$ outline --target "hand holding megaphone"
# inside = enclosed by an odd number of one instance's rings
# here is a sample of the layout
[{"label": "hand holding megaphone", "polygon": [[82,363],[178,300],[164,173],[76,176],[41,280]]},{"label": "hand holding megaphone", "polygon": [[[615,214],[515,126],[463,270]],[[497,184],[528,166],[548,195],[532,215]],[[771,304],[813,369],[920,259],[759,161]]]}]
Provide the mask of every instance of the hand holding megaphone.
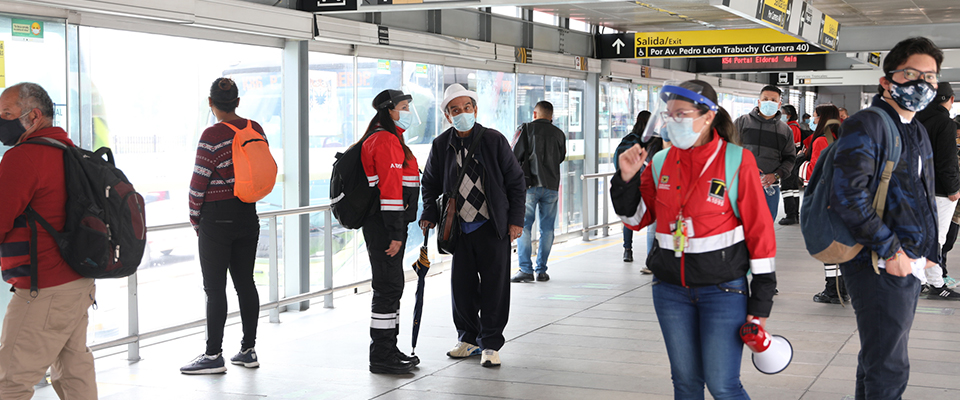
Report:
[{"label": "hand holding megaphone", "polygon": [[761,372],[767,374],[775,374],[784,370],[791,363],[793,353],[792,346],[788,340],[782,336],[778,335],[772,335],[765,330],[760,324],[759,319],[755,319],[746,323],[740,327],[740,336],[746,346],[750,348],[753,353],[752,358],[755,367]]}]

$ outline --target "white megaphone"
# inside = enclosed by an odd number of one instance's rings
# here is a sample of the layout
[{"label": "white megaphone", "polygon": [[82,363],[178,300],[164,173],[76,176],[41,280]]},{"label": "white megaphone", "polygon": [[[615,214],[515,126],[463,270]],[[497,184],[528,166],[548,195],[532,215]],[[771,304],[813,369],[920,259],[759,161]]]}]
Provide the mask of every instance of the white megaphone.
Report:
[{"label": "white megaphone", "polygon": [[776,374],[786,369],[792,360],[793,352],[792,346],[788,340],[782,336],[778,335],[772,335],[765,331],[759,324],[759,320],[755,319],[751,322],[745,323],[740,330],[740,336],[746,346],[750,348],[753,353],[752,358],[754,365],[759,371],[765,374]]}]

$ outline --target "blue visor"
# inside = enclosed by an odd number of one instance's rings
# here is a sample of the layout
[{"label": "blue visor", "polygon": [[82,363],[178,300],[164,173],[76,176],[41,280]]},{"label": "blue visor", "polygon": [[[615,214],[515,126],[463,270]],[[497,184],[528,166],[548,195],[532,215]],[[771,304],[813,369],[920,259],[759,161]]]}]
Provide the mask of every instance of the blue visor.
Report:
[{"label": "blue visor", "polygon": [[709,109],[713,111],[717,111],[718,107],[715,103],[704,96],[691,90],[678,86],[668,85],[662,87],[659,95],[661,100],[665,102],[678,99],[681,100],[689,101],[695,104],[702,104],[708,106]]}]

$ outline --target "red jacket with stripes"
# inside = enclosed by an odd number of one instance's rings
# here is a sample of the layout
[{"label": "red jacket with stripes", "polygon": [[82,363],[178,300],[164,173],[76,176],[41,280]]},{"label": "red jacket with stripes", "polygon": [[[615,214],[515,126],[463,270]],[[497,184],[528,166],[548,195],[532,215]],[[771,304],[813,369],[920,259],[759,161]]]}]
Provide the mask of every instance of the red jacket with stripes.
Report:
[{"label": "red jacket with stripes", "polygon": [[[652,168],[647,168],[628,182],[624,182],[617,173],[613,180],[612,197],[616,208],[627,227],[636,231],[656,221],[656,242],[646,262],[659,280],[686,287],[699,287],[716,285],[745,276],[748,270],[753,272],[748,310],[749,314],[759,317],[769,317],[776,286],[775,267],[776,240],[773,223],[759,179],[760,173],[753,155],[750,151],[744,149],[738,175],[738,187],[728,190],[738,190],[737,202],[741,215],[737,219],[730,204],[725,179],[725,143],[716,134],[710,143],[684,150],[677,148],[671,149],[663,164],[659,182],[653,182]],[[686,245],[680,257],[675,256],[673,233],[681,213],[686,226]]]},{"label": "red jacket with stripes", "polygon": [[[361,153],[361,161],[370,186],[378,186],[380,193],[380,213],[387,228],[387,234],[391,240],[402,240],[405,233],[407,223],[415,221],[417,216],[417,201],[419,197],[419,170],[416,158],[412,158],[404,164],[404,152],[398,137],[388,131],[382,130],[372,134],[364,141]],[[398,127],[398,134],[402,135],[404,130]]]}]

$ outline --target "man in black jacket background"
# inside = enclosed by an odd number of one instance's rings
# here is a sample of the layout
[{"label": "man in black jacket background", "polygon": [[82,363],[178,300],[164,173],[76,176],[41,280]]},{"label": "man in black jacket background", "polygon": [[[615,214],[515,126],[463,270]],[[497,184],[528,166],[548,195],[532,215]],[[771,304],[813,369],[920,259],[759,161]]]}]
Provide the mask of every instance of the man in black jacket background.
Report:
[{"label": "man in black jacket background", "polygon": [[[548,281],[547,262],[554,239],[554,228],[558,209],[560,177],[560,166],[566,156],[566,137],[563,131],[552,124],[553,108],[551,102],[541,101],[535,105],[533,113],[534,121],[521,125],[513,144],[513,151],[524,172],[526,179],[526,196],[523,232],[518,241],[517,248],[520,271],[510,280],[514,282],[532,282],[536,271],[536,281]],[[531,260],[532,248],[532,228],[538,209],[540,220],[540,233],[535,271]]]},{"label": "man in black jacket background", "polygon": [[[960,197],[960,170],[956,147],[956,125],[949,115],[949,111],[954,102],[954,91],[949,83],[944,82],[939,84],[936,96],[929,106],[917,114],[917,119],[924,125],[930,138],[933,149],[936,200],[938,216],[938,242],[942,248],[946,242],[948,232],[957,202]],[[926,269],[928,297],[933,299],[960,300],[960,294],[949,289],[945,282],[947,275],[945,264],[942,264]]]}]

